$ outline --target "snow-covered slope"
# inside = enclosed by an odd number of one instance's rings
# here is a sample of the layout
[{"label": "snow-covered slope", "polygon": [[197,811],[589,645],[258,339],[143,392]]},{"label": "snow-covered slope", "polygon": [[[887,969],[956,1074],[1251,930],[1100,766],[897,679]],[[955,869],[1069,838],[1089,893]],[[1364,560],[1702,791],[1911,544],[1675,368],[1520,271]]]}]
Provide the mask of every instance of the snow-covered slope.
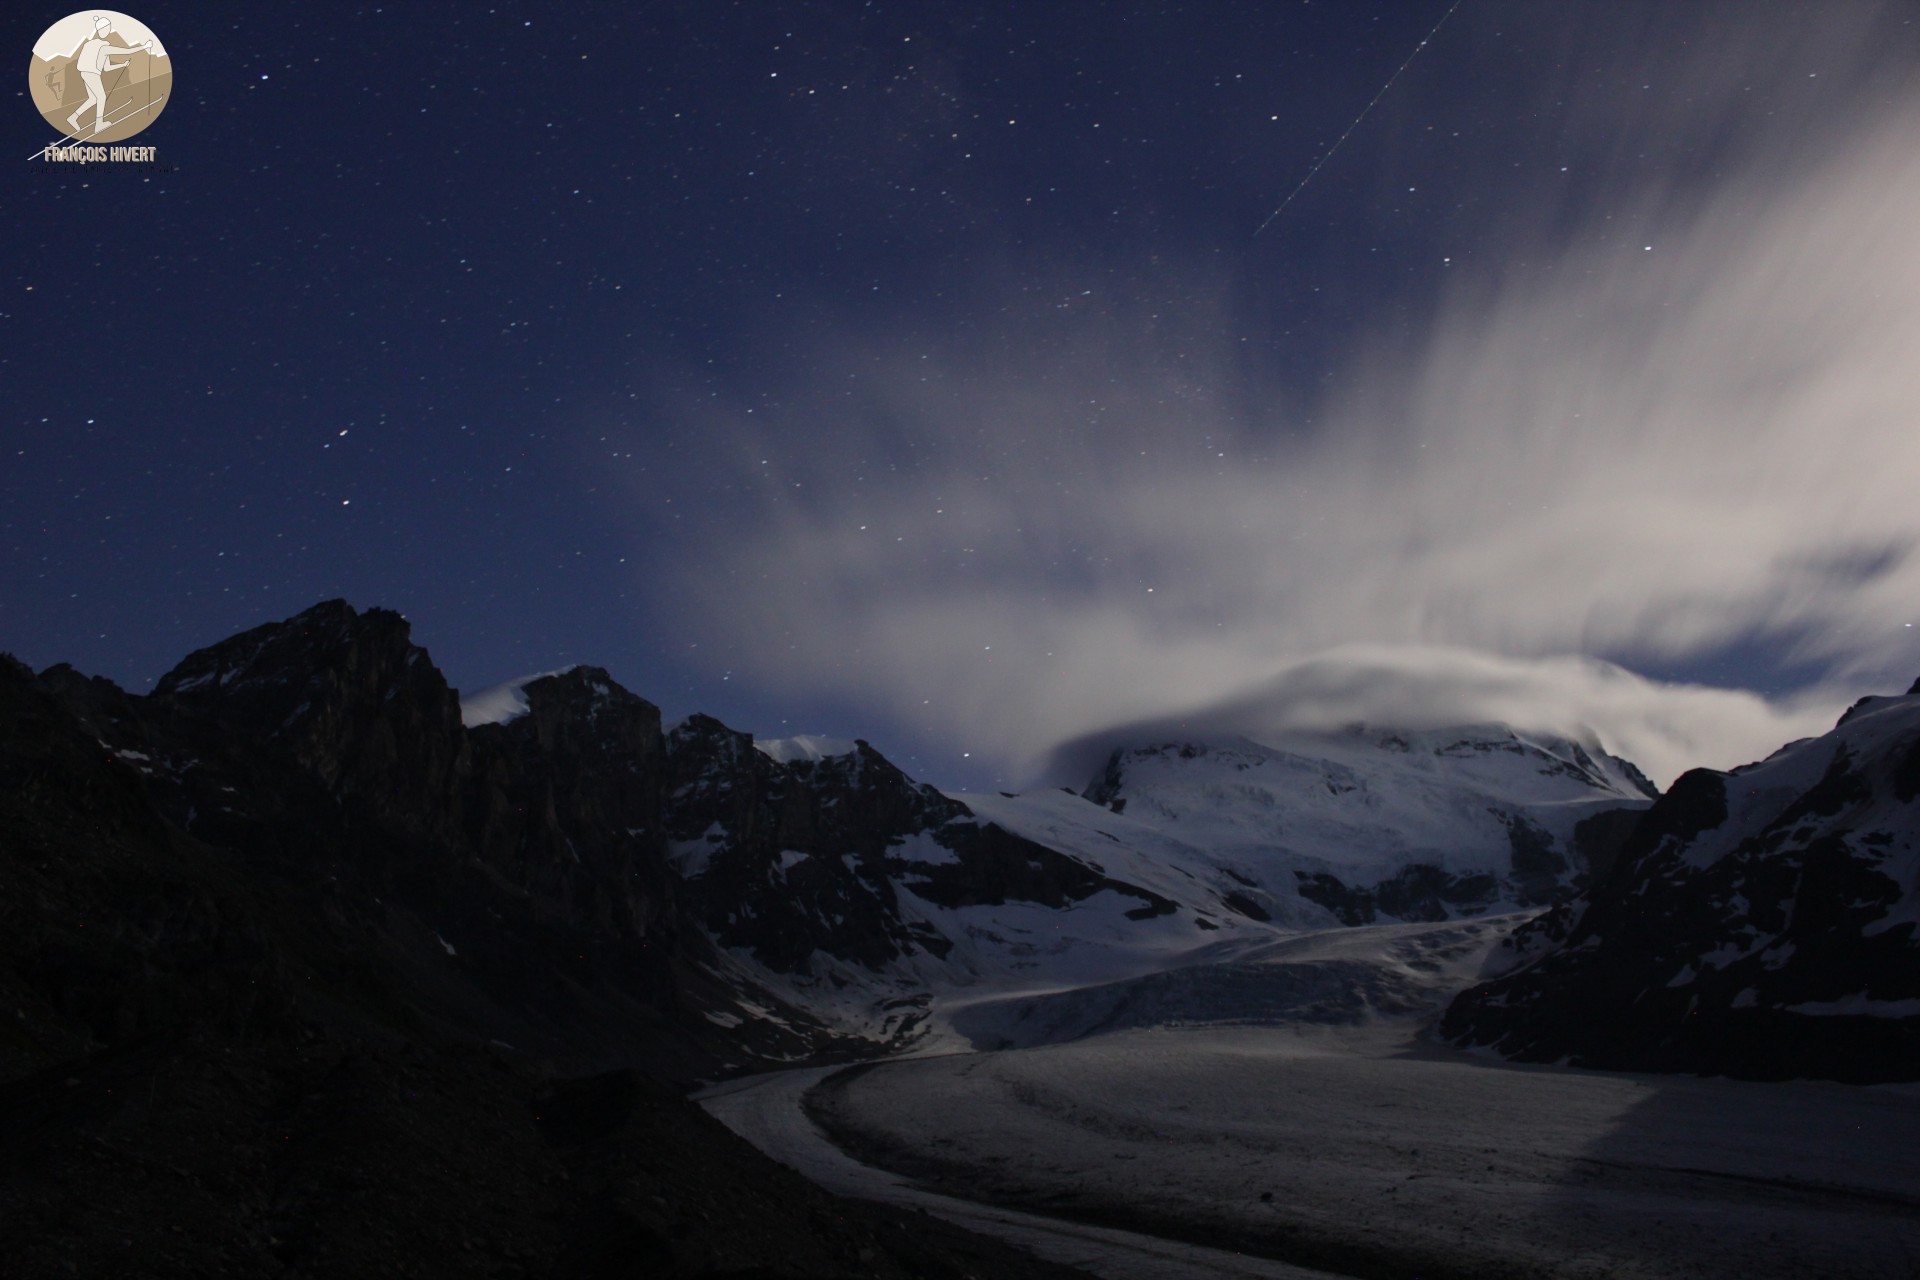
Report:
[{"label": "snow-covered slope", "polygon": [[526,692],[527,686],[546,678],[563,675],[576,668],[568,666],[511,680],[470,695],[463,695],[460,700],[461,722],[469,729],[491,724],[506,724],[529,713],[530,702]]},{"label": "snow-covered slope", "polygon": [[1627,815],[1649,804],[1656,790],[1630,765],[1589,744],[1495,726],[1409,732],[1355,726],[1343,732],[1157,744],[1116,751],[1084,796],[1112,813],[1098,818],[1054,795],[973,801],[982,814],[1023,835],[1103,861],[1203,913],[1307,927],[1400,919],[1433,920],[1541,905],[1584,878],[1592,858],[1603,860]]},{"label": "snow-covered slope", "polygon": [[[847,1032],[903,1045],[923,1034],[932,999],[945,993],[1028,982],[1043,971],[1050,981],[1097,981],[1175,956],[1204,940],[1205,930],[1168,897],[1083,859],[980,818],[966,803],[909,778],[863,741],[842,752],[816,738],[759,744],[708,717],[693,716],[665,735],[667,856],[688,914],[723,953],[725,974],[744,989],[771,990]],[[740,1017],[764,1018],[764,1012],[742,1004]]]},{"label": "snow-covered slope", "polygon": [[1905,697],[1865,698],[1826,735],[1788,745],[1763,762],[1725,773],[1700,769],[1682,776],[1640,823],[1616,867],[1585,894],[1520,933],[1515,945],[1534,959],[1526,968],[1464,993],[1449,1010],[1445,1032],[1465,1044],[1489,1044],[1524,1060],[1572,1059],[1597,1066],[1710,1071],[1761,1077],[1817,1075],[1856,1079],[1920,1079],[1920,701],[1918,683]]},{"label": "snow-covered slope", "polygon": [[755,739],[753,746],[778,763],[789,763],[800,760],[814,761],[853,754],[857,748],[856,741],[815,735],[798,735],[781,739]]}]

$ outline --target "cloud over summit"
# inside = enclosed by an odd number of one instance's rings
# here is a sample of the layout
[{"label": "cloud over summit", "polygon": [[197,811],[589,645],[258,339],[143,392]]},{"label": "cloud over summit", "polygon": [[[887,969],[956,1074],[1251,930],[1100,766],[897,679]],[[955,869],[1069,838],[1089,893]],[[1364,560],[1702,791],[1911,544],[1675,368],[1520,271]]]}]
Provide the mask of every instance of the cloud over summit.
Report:
[{"label": "cloud over summit", "polygon": [[[696,426],[727,482],[755,494],[751,518],[683,537],[682,579],[664,584],[738,672],[776,692],[853,700],[904,734],[951,742],[1030,776],[1057,745],[1140,721],[1335,723],[1442,715],[1592,729],[1662,782],[1692,763],[1731,766],[1827,725],[1852,693],[1905,686],[1920,669],[1920,511],[1920,247],[1911,230],[1920,199],[1920,116],[1910,101],[1814,150],[1682,187],[1657,174],[1608,206],[1607,216],[1523,249],[1534,267],[1512,272],[1484,258],[1462,267],[1415,332],[1348,354],[1327,388],[1305,395],[1276,379],[1250,414],[1245,329],[1201,287],[1189,308],[1079,294],[1069,282],[991,281],[1009,297],[995,325],[947,334],[813,334],[820,356],[778,393],[786,425],[767,430],[742,411],[700,410]],[[1819,678],[1796,699],[1646,680],[1621,668],[1674,669],[1737,649]]]}]

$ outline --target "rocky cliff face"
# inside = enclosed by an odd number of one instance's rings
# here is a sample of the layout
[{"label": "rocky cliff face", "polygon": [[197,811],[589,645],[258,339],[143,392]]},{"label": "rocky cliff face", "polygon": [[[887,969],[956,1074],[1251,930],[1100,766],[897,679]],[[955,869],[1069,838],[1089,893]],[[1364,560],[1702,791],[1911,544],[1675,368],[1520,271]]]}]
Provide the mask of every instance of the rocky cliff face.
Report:
[{"label": "rocky cliff face", "polygon": [[1634,828],[1609,871],[1580,896],[1516,933],[1513,944],[1529,963],[1461,995],[1447,1012],[1442,1031],[1460,1044],[1491,1046],[1514,1058],[1616,1068],[1695,1071],[1758,1078],[1813,1076],[1862,1081],[1920,1078],[1920,692],[1918,685],[1903,698],[1867,698],[1823,737],[1789,745],[1764,762],[1726,773],[1700,769],[1683,776]]},{"label": "rocky cliff face", "polygon": [[670,734],[672,860],[706,929],[725,946],[744,948],[776,972],[800,972],[816,953],[880,970],[898,959],[924,953],[940,959],[951,951],[954,941],[902,899],[904,894],[947,908],[1021,901],[1058,909],[1108,889],[1132,897],[1148,912],[1172,908],[1155,894],[1110,879],[1053,850],[978,821],[966,805],[909,778],[863,741],[846,754],[780,763],[753,747],[752,740],[705,717],[694,717]]},{"label": "rocky cliff face", "polygon": [[[667,1074],[698,1074],[739,1058],[741,1046],[701,1014],[740,992],[708,977],[711,947],[683,921],[665,851],[665,753],[657,710],[589,668],[536,683],[529,714],[509,724],[464,729],[458,699],[398,615],[331,602],[192,654],[142,699],[57,667],[37,680],[93,738],[102,757],[137,779],[142,796],[172,836],[228,858],[239,881],[283,897],[330,966],[377,983],[402,1016],[581,1067],[637,1062]],[[799,1053],[831,1040],[800,1011],[786,1010],[746,1050]],[[755,992],[763,1008],[780,1001]]]},{"label": "rocky cliff face", "polygon": [[[665,730],[658,709],[596,668],[578,667],[519,686],[515,713],[466,728],[459,700],[397,614],[330,602],[191,654],[144,699],[57,667],[36,682],[127,773],[174,834],[228,855],[301,902],[343,956],[402,979],[389,993],[422,1018],[580,1066],[639,1061],[692,1074],[759,1057],[791,1058],[830,1050],[839,1039],[788,978],[849,965],[881,986],[917,986],[920,964],[939,962],[955,945],[926,909],[1014,901],[1055,908],[1113,891],[1150,917],[1172,904],[974,817],[965,805],[911,780],[863,742],[844,754],[780,762],[755,749],[751,738],[701,715]],[[896,1035],[912,1027],[907,1015],[851,1022],[865,1034]]]}]

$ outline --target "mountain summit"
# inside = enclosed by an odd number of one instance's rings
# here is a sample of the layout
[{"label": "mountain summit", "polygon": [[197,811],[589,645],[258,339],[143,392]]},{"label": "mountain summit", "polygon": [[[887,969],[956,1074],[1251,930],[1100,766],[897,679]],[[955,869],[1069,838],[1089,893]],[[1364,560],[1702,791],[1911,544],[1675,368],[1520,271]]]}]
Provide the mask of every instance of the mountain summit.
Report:
[{"label": "mountain summit", "polygon": [[1648,805],[1658,792],[1632,765],[1606,754],[1599,745],[1490,725],[1414,731],[1356,725],[1343,731],[1159,743],[1115,751],[1084,793],[1088,799],[1208,851],[1216,865],[1236,878],[1262,911],[1300,925],[1371,923],[1377,919],[1432,920],[1541,906],[1585,882],[1593,865],[1604,864],[1631,813]]}]

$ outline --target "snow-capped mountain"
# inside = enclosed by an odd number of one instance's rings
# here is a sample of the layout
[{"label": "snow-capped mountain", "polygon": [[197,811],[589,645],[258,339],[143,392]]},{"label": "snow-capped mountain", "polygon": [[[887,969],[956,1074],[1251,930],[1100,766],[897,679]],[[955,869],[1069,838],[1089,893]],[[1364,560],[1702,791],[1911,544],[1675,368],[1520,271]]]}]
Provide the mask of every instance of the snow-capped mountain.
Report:
[{"label": "snow-capped mountain", "polygon": [[1764,761],[1725,773],[1698,769],[1682,776],[1642,818],[1612,869],[1581,895],[1517,933],[1512,943],[1531,963],[1462,994],[1448,1010],[1443,1032],[1463,1045],[1488,1045],[1512,1057],[1618,1068],[1700,1071],[1766,1078],[1812,1075],[1858,1080],[1909,1079],[1920,1073],[1920,688],[1919,682],[1904,697],[1864,698],[1822,737],[1792,743]]},{"label": "snow-capped mountain", "polygon": [[[1434,920],[1542,905],[1584,880],[1592,863],[1605,861],[1622,823],[1658,793],[1632,765],[1606,754],[1601,745],[1485,725],[1413,732],[1356,725],[1340,732],[1158,744],[1115,751],[1084,796],[1143,829],[1202,855],[1188,871],[1207,880],[1229,910],[1298,927],[1369,923],[1377,919]],[[997,815],[1021,829],[1013,814]]]}]

